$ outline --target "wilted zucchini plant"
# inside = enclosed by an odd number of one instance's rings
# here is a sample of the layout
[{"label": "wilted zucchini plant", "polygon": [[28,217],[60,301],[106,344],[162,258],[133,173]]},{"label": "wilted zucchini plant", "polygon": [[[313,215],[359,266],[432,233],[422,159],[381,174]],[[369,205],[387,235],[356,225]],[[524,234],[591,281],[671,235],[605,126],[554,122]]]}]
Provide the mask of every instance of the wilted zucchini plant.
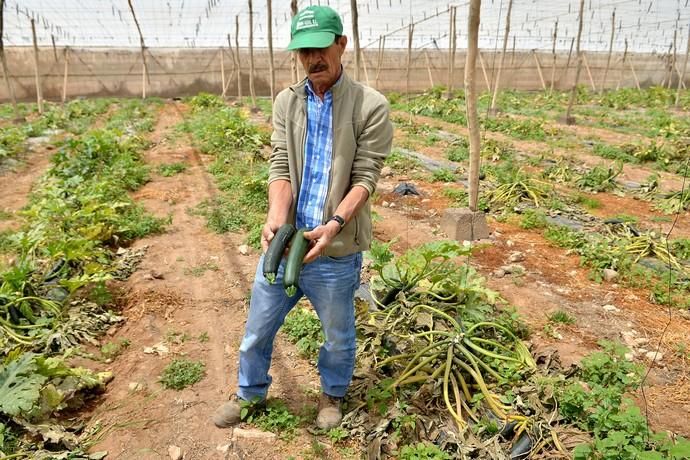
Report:
[{"label": "wilted zucchini plant", "polygon": [[395,258],[387,244],[375,243],[370,253],[373,260],[372,268],[376,273],[371,282],[372,295],[381,309],[371,315],[371,323],[387,337],[388,351],[377,355],[376,367],[393,378],[388,389],[417,384],[432,385],[441,389],[440,395],[447,410],[461,432],[465,430],[469,418],[477,422],[487,413],[505,422],[510,420],[525,421],[525,417],[515,412],[501,393],[501,386],[529,373],[536,365],[529,351],[511,326],[493,306],[499,296],[485,287],[483,281],[469,265],[458,263],[457,258],[470,255],[471,249],[450,240],[423,244]]}]

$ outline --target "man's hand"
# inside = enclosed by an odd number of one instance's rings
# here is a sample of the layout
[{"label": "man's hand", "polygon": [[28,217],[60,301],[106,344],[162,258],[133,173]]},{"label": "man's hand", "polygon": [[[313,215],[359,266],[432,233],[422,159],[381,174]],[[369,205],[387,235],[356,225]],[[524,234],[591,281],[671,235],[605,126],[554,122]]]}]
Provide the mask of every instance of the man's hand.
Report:
[{"label": "man's hand", "polygon": [[330,221],[325,224],[319,226],[308,232],[303,233],[305,238],[312,241],[313,245],[306,255],[303,261],[305,264],[313,261],[317,258],[322,255],[323,251],[327,248],[338,233],[340,229],[339,224],[335,221]]},{"label": "man's hand", "polygon": [[262,230],[261,237],[261,244],[264,254],[268,249],[269,245],[281,225],[276,223],[267,221],[264,225]]}]

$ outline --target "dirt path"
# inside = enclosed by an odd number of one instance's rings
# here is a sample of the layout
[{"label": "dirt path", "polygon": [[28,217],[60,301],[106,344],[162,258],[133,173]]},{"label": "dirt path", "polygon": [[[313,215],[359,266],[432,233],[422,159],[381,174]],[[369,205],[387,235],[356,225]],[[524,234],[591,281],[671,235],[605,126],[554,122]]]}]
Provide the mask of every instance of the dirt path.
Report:
[{"label": "dirt path", "polygon": [[[21,161],[14,170],[0,170],[0,196],[2,199],[0,202],[0,211],[12,215],[27,204],[31,189],[35,181],[47,170],[50,163],[50,159],[55,150],[52,145],[43,145],[33,149],[29,150]],[[14,215],[7,218],[0,218],[0,231],[17,228],[19,224],[14,218]]]},{"label": "dirt path", "polygon": [[[205,167],[212,158],[201,155],[184,140],[178,145],[168,143],[164,134],[182,120],[179,104],[167,104],[162,110],[153,136],[154,146],[144,154],[148,164],[184,162],[189,166],[185,172],[169,178],[156,176],[135,195],[149,211],[159,216],[172,215],[172,224],[166,233],[137,241],[135,247],[148,247],[147,253],[138,271],[120,287],[124,293],[126,324],[105,340],[116,342],[127,339],[131,344],[111,365],[115,378],[92,417],[92,424],[99,420],[106,429],[104,437],[92,450],[108,450],[112,459],[168,459],[168,447],[174,445],[181,448],[185,459],[248,458],[285,459],[284,451],[298,453],[310,443],[309,434],[301,433],[293,442],[233,439],[233,430],[216,429],[209,420],[213,410],[227,398],[236,385],[237,352],[244,329],[248,296],[258,256],[255,251],[244,257],[238,251],[243,235],[216,235],[207,230],[203,219],[189,213],[199,202],[216,194],[216,189]],[[300,413],[304,406],[315,405],[318,392],[318,379],[312,366],[299,358],[293,345],[278,337],[272,370],[274,381],[270,395],[284,400],[293,413]],[[165,366],[175,357],[204,361],[207,374],[202,381],[182,391],[163,389],[158,380]],[[143,348],[163,344],[169,350],[160,354],[145,354]]]}]

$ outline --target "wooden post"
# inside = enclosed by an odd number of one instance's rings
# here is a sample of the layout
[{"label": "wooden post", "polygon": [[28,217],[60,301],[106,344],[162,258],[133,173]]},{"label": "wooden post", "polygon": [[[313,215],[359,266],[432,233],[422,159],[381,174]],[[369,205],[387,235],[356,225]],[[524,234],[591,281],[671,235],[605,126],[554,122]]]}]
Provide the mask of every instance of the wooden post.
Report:
[{"label": "wooden post", "polygon": [[[292,82],[295,83],[298,81],[297,66],[296,60],[296,56],[294,52],[290,52]],[[291,0],[291,16],[293,17],[297,14],[298,10],[297,4],[297,0]]]},{"label": "wooden post", "polygon": [[242,96],[242,74],[241,69],[242,69],[240,52],[239,45],[239,15],[236,15],[235,19],[235,23],[236,27],[235,30],[235,50],[237,54],[237,66],[238,70],[237,91],[237,96],[239,101],[241,102]]},{"label": "wooden post", "polygon": [[676,93],[675,104],[676,108],[679,108],[681,85],[684,82],[687,69],[689,57],[690,57],[690,25],[688,31],[688,38],[684,60],[684,61]]},{"label": "wooden post", "polygon": [[226,93],[225,75],[223,50],[221,46],[220,50],[220,56],[221,78],[221,96],[224,100]]},{"label": "wooden post", "polygon": [[468,45],[465,68],[465,87],[470,150],[469,193],[469,206],[472,213],[477,211],[479,181],[480,151],[480,129],[477,110],[476,63],[478,52],[478,31],[479,25],[481,0],[471,0],[469,8],[468,23]]},{"label": "wooden post", "polygon": [[59,62],[56,47],[55,37],[52,33],[51,35],[51,39],[55,62],[57,63]]},{"label": "wooden post", "polygon": [[612,14],[612,27],[608,55],[605,69],[600,87],[600,91],[603,92],[605,89],[607,75],[609,70],[612,53],[613,44],[615,35],[615,8]]},{"label": "wooden post", "polygon": [[39,61],[37,40],[35,26],[35,20],[31,17],[31,24],[33,41],[34,55],[35,82],[36,88],[36,94],[39,113],[43,114],[43,104],[41,84],[39,72]]},{"label": "wooden post", "polygon": [[4,12],[5,0],[0,0],[0,59],[2,66],[3,75],[11,101],[12,101],[15,118],[19,118],[19,113],[14,89],[10,79],[10,76],[6,58],[4,51]]},{"label": "wooden post", "polygon": [[62,96],[61,100],[63,105],[66,102],[67,94],[68,70],[69,58],[69,51],[68,47],[64,47],[64,70],[63,83]]},{"label": "wooden post", "polygon": [[515,61],[516,42],[516,37],[514,34],[512,42],[511,61],[511,66],[513,66]]},{"label": "wooden post", "polygon": [[352,24],[354,47],[355,56],[354,63],[355,68],[354,71],[354,79],[358,81],[360,80],[361,55],[359,38],[358,19],[357,0],[350,0],[351,13],[352,19]]},{"label": "wooden post", "polygon": [[[506,24],[504,34],[502,52],[501,57],[496,75],[496,80],[494,84],[494,88],[490,107],[490,111],[495,113],[496,109],[498,91],[500,86],[500,79],[503,65],[504,65],[510,29],[510,25],[512,6],[513,0],[509,0],[506,16]],[[479,53],[480,61],[482,64],[482,69],[486,74],[484,67],[483,60],[481,57],[481,53]],[[492,90],[489,86],[488,91]]]},{"label": "wooden post", "polygon": [[254,81],[254,72],[255,70],[254,65],[253,42],[253,11],[252,0],[248,0],[249,18],[249,43],[250,63],[249,86],[252,105],[253,108],[256,108],[255,88]]},{"label": "wooden post", "polygon": [[368,71],[365,54],[361,49],[360,51],[362,68],[364,73],[365,79],[367,86],[370,86],[369,76],[368,75]]},{"label": "wooden post", "polygon": [[482,55],[481,51],[478,51],[477,55],[478,55],[479,60],[483,75],[485,83],[487,87],[487,91],[491,91],[491,83],[488,77],[488,74],[486,70],[485,62]]},{"label": "wooden post", "polygon": [[379,86],[379,82],[384,52],[386,35],[380,35],[379,40],[379,49],[377,61],[377,68],[376,72],[375,83],[376,89],[380,89]]},{"label": "wooden post", "polygon": [[558,24],[558,19],[555,22],[553,38],[552,53],[552,68],[550,82],[550,92],[552,93],[554,89],[555,81],[555,74],[557,58],[556,49],[557,38]]},{"label": "wooden post", "polygon": [[128,0],[128,4],[136,26],[139,35],[140,41],[141,54],[142,62],[142,99],[146,99],[146,88],[148,72],[145,54],[145,50],[146,48],[142,32],[137,19],[131,0]]},{"label": "wooden post", "polygon": [[674,69],[676,65],[677,53],[677,44],[678,28],[678,24],[680,17],[680,12],[678,12],[678,18],[675,25],[673,38],[672,49],[672,54],[670,57],[670,65],[669,70],[668,83],[667,87],[669,90],[672,86],[672,82]]},{"label": "wooden post", "polygon": [[430,62],[427,50],[425,49],[423,50],[424,54],[427,68],[430,85],[431,88],[435,87],[434,86]]},{"label": "wooden post", "polygon": [[588,61],[584,52],[582,52],[582,60],[586,69],[592,89],[592,90],[596,92],[596,88],[594,80],[589,66]]},{"label": "wooden post", "polygon": [[627,55],[628,46],[628,42],[627,37],[624,42],[624,51],[620,68],[620,72],[618,81],[616,86],[616,90],[619,90],[624,75],[624,71]]},{"label": "wooden post", "polygon": [[629,61],[631,71],[638,90],[641,91],[641,88],[640,83],[635,70],[632,58],[632,56]]},{"label": "wooden post", "polygon": [[409,100],[410,94],[410,83],[411,61],[411,54],[412,42],[414,27],[414,23],[410,23],[408,27],[408,44],[407,55],[406,78],[406,94]]},{"label": "wooden post", "polygon": [[447,98],[452,98],[455,55],[457,40],[456,31],[456,16],[457,6],[450,6],[450,20],[449,43],[449,53],[447,94]]},{"label": "wooden post", "polygon": [[577,66],[574,84],[573,85],[565,117],[566,124],[574,124],[576,120],[572,116],[572,108],[576,99],[577,87],[582,68],[583,54],[580,49],[580,44],[583,25],[584,7],[585,0],[580,0],[579,16],[579,20],[577,38],[576,42]]},{"label": "wooden post", "polygon": [[534,57],[536,64],[538,72],[539,77],[542,85],[543,90],[546,91],[546,85],[543,74],[541,66],[540,61],[535,50],[531,50]]},{"label": "wooden post", "polygon": [[267,24],[268,45],[269,55],[269,62],[270,84],[271,101],[274,101],[275,97],[275,73],[274,60],[272,38],[272,0],[267,0],[267,17],[268,15]]},{"label": "wooden post", "polygon": [[569,52],[565,68],[564,67],[563,76],[560,78],[564,78],[567,74],[569,70],[569,66],[571,61],[572,54],[574,42],[575,42],[575,38],[574,37],[571,39],[571,43],[569,48]]}]

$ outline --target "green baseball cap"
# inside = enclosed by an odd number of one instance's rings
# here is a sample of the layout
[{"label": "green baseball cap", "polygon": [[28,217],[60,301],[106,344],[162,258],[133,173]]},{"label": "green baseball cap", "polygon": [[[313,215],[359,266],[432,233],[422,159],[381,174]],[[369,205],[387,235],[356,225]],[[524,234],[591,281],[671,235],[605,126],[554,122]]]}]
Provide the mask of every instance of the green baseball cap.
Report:
[{"label": "green baseball cap", "polygon": [[291,40],[287,49],[292,51],[303,48],[326,48],[333,44],[336,35],[342,35],[343,31],[343,27],[341,19],[337,12],[328,6],[310,6],[297,13],[292,19],[291,32]]}]

